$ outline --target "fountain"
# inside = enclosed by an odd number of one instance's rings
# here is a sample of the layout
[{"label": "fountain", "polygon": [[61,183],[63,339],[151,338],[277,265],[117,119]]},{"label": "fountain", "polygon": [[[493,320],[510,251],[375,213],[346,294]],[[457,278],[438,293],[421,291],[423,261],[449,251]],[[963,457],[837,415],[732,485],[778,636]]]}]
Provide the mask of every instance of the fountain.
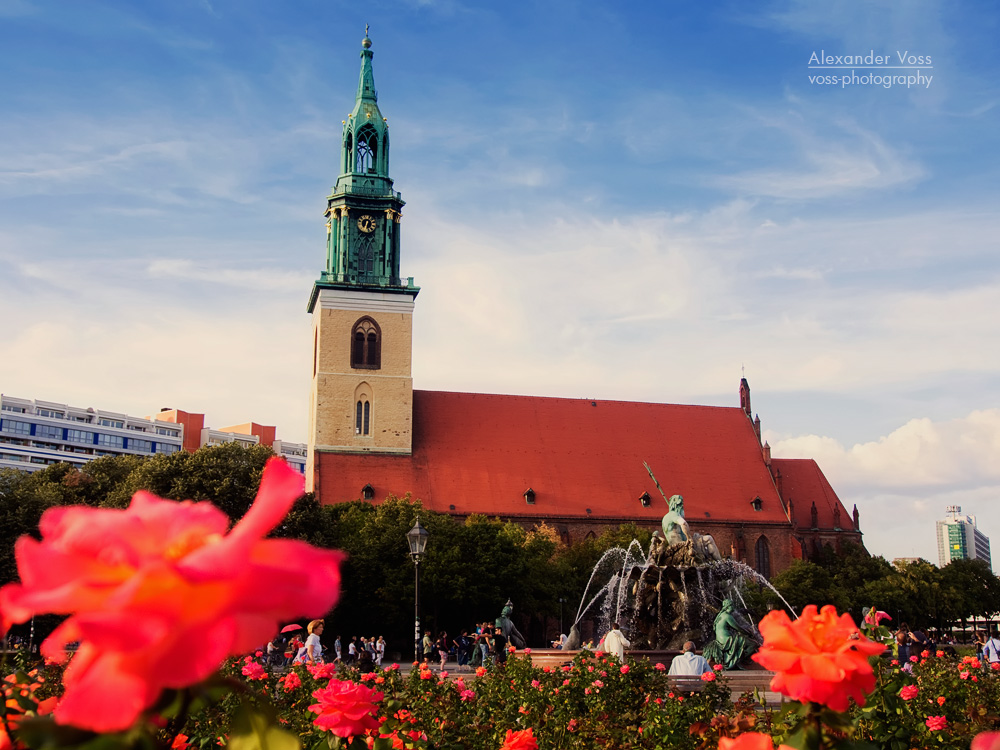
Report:
[{"label": "fountain", "polygon": [[747,608],[741,592],[748,583],[760,584],[770,589],[794,612],[777,590],[753,568],[737,560],[722,559],[712,537],[692,532],[684,517],[683,498],[677,494],[668,499],[647,464],[647,470],[669,506],[669,511],[663,518],[663,534],[655,532],[648,551],[644,553],[635,539],[626,549],[614,548],[604,553],[592,572],[571,630],[567,647],[580,648],[579,623],[588,616],[596,621],[597,632],[605,633],[614,619],[626,624],[633,649],[652,650],[680,650],[686,640],[702,645],[713,662],[733,668],[755,651],[763,640],[746,615]]}]

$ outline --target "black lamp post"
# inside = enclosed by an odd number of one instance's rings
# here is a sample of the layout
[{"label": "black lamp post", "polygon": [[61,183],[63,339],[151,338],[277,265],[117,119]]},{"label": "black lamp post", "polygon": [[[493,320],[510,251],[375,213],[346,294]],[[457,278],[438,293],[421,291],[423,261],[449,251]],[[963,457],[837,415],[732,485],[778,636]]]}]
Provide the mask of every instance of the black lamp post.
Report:
[{"label": "black lamp post", "polygon": [[411,556],[414,562],[415,570],[415,661],[419,662],[421,658],[421,634],[419,588],[419,569],[420,559],[426,550],[429,534],[420,524],[418,517],[415,526],[406,534]]},{"label": "black lamp post", "polygon": [[560,628],[559,626],[560,637],[563,633],[563,605],[564,601],[565,601],[563,597],[559,597],[558,602],[559,600],[560,613],[559,617],[560,621]]}]

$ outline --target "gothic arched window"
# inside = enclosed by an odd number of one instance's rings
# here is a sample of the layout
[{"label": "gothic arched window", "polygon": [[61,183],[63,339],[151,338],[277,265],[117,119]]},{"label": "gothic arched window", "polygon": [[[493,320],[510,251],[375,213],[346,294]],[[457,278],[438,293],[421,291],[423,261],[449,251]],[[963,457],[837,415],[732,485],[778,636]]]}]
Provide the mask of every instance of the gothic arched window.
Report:
[{"label": "gothic arched window", "polygon": [[345,144],[344,148],[345,152],[345,171],[349,172],[353,171],[353,166],[352,162],[353,156],[353,140],[352,135],[348,133],[345,140]]},{"label": "gothic arched window", "polygon": [[758,573],[767,578],[770,578],[770,557],[769,544],[766,536],[761,535],[758,539],[755,546],[755,567]]},{"label": "gothic arched window", "polygon": [[366,436],[371,435],[371,403],[365,397],[356,402],[356,434]]},{"label": "gothic arched window", "polygon": [[365,316],[357,321],[352,329],[351,342],[351,367],[355,369],[380,369],[381,361],[380,355],[381,341],[381,335],[379,326],[372,318]]},{"label": "gothic arched window", "polygon": [[357,265],[357,272],[360,277],[369,277],[375,275],[375,260],[374,239],[370,236],[362,236],[359,240],[358,244]]},{"label": "gothic arched window", "polygon": [[354,171],[362,173],[373,173],[377,171],[378,145],[378,137],[374,128],[370,125],[366,125],[357,133],[357,159]]}]

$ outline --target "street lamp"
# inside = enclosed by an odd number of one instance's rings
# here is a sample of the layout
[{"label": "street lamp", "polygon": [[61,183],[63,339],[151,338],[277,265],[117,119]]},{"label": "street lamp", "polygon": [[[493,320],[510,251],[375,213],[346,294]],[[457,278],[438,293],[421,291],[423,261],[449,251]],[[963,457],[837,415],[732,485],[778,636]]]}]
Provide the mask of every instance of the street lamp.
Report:
[{"label": "street lamp", "polygon": [[563,597],[559,597],[558,602],[559,600],[559,605],[560,613],[559,617],[560,621],[559,631],[561,636],[563,633],[563,605],[564,601],[565,601]]},{"label": "street lamp", "polygon": [[420,559],[426,550],[429,534],[420,524],[418,517],[415,526],[406,534],[410,552],[415,567],[415,661],[419,662],[421,658],[421,634],[419,588],[419,569]]}]

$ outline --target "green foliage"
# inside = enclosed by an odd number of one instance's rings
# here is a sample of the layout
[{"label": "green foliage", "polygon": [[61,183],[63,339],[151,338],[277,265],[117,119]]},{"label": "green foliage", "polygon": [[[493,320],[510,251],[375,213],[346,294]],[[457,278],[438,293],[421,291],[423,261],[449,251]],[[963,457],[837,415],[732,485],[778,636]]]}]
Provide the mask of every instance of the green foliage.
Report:
[{"label": "green foliage", "polygon": [[[592,567],[609,546],[626,546],[635,537],[648,546],[649,533],[631,526],[608,530],[601,537],[566,546],[545,524],[532,532],[512,523],[475,515],[460,523],[449,516],[425,511],[418,500],[391,497],[377,504],[359,501],[322,507],[311,494],[301,497],[272,536],[301,539],[318,546],[345,551],[340,604],[328,617],[328,646],[339,631],[348,642],[351,636],[386,636],[390,652],[410,654],[414,603],[414,568],[404,536],[419,515],[432,538],[421,567],[422,624],[436,633],[444,628],[454,635],[480,621],[496,619],[508,597],[513,601],[518,627],[533,644],[543,642],[554,633],[544,628],[544,618],[558,618],[560,597],[566,602],[567,616],[580,598]],[[263,466],[272,454],[270,449],[229,443],[198,450],[151,457],[117,456],[97,459],[78,469],[62,463],[31,474],[10,470],[0,472],[0,584],[15,580],[14,541],[23,534],[36,535],[39,518],[47,508],[72,504],[124,509],[135,492],[142,489],[173,500],[210,500],[235,522],[247,511],[256,494]],[[60,618],[36,619],[37,643],[56,625]],[[27,626],[17,626],[16,634],[27,635]]]}]

